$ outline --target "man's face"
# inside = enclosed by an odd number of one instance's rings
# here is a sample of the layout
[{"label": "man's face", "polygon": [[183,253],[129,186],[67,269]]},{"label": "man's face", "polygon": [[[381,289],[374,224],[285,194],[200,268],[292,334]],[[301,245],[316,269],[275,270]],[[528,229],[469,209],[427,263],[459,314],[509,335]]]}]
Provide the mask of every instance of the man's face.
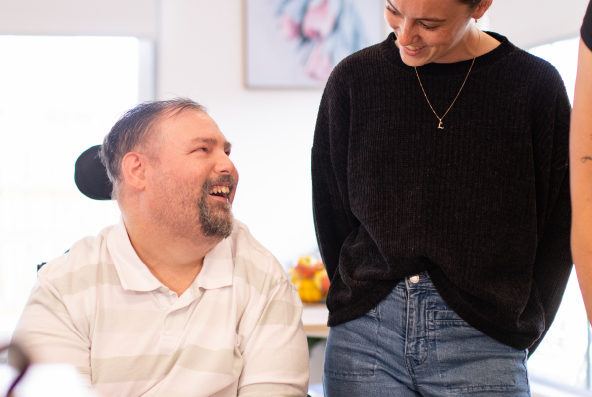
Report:
[{"label": "man's face", "polygon": [[238,173],[229,157],[230,146],[214,121],[206,113],[193,110],[185,110],[180,113],[165,115],[155,128],[155,136],[160,135],[160,140],[157,144],[156,157],[150,160],[147,171],[148,188],[146,192],[156,224],[179,237],[192,239],[204,236],[208,237],[225,238],[229,236],[232,230],[233,218],[231,211],[231,206],[238,178]]}]

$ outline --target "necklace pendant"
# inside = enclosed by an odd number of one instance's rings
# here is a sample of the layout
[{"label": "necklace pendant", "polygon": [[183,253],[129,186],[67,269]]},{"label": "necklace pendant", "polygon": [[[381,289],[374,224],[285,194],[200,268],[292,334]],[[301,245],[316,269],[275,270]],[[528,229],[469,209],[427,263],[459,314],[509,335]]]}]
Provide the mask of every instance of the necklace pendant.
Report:
[{"label": "necklace pendant", "polygon": [[443,123],[441,119],[438,126],[438,129],[444,129],[443,125],[441,124]]}]

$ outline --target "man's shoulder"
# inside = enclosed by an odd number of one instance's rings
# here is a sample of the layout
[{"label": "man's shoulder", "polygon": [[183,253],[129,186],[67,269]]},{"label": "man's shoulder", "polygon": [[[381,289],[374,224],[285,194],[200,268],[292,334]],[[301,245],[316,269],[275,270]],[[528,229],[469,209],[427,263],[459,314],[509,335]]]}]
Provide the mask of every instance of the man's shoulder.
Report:
[{"label": "man's shoulder", "polygon": [[274,286],[283,281],[289,281],[286,271],[273,254],[257,241],[251,234],[247,226],[239,221],[235,220],[235,224],[233,232],[230,238],[232,239],[234,263],[234,276],[244,279],[247,283],[260,289],[265,285],[266,289]]},{"label": "man's shoulder", "polygon": [[107,236],[114,226],[113,225],[103,229],[95,236],[87,236],[75,242],[68,251],[47,263],[40,269],[38,274],[41,284],[50,283],[59,285],[70,284],[84,280],[84,285],[97,280],[93,280],[98,273],[98,268],[102,265],[111,261],[106,246]]}]

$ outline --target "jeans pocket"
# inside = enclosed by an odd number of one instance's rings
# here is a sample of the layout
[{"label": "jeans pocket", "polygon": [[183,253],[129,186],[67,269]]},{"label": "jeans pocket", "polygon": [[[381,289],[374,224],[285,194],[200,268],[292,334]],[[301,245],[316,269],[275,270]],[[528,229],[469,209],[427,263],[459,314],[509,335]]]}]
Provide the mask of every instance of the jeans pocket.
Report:
[{"label": "jeans pocket", "polygon": [[472,327],[452,310],[435,310],[433,313],[434,322],[437,327],[457,326],[464,327],[462,326]]},{"label": "jeans pocket", "polygon": [[331,327],[327,343],[324,368],[324,376],[336,379],[349,380],[360,380],[369,378],[374,376],[377,363],[378,333],[380,325],[377,309],[373,309],[360,318],[335,326]]},{"label": "jeans pocket", "polygon": [[446,386],[448,394],[452,396],[471,394],[482,396],[521,396],[528,395],[528,388],[525,361],[526,351],[514,349],[495,340],[472,327],[452,311],[443,310],[434,312],[434,326],[432,337],[435,342],[436,352],[440,375]]}]

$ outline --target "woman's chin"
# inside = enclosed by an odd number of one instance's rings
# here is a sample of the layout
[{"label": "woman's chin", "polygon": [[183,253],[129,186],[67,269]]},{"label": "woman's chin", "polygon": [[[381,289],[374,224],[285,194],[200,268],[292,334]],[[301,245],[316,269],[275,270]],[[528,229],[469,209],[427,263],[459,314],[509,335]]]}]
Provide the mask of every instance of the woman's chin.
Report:
[{"label": "woman's chin", "polygon": [[429,62],[428,58],[424,56],[412,56],[408,55],[403,51],[401,51],[401,58],[403,62],[407,65],[411,67],[419,67],[424,65]]}]

